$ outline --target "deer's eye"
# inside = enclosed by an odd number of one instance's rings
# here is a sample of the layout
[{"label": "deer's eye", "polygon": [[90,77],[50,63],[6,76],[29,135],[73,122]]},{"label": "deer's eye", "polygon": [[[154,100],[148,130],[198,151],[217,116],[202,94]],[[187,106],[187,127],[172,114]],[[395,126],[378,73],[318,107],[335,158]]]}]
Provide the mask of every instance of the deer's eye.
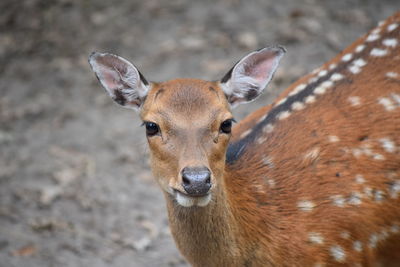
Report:
[{"label": "deer's eye", "polygon": [[231,133],[231,131],[233,119],[229,119],[224,121],[221,123],[220,129],[220,132],[227,134]]},{"label": "deer's eye", "polygon": [[147,136],[151,136],[149,137],[159,134],[160,130],[158,125],[156,123],[150,122],[144,122],[146,128],[146,132]]}]

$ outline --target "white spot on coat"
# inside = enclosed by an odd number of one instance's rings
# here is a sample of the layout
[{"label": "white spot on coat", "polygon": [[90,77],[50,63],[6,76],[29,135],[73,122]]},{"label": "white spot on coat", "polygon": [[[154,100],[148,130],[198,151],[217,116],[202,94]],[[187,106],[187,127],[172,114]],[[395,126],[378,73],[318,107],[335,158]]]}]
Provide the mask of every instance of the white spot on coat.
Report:
[{"label": "white spot on coat", "polygon": [[345,54],[342,58],[343,59],[341,60],[346,62],[351,60],[353,56],[351,53],[347,53],[349,54]]},{"label": "white spot on coat", "polygon": [[357,157],[356,158],[360,157],[363,153],[363,152],[362,150],[358,148],[354,148],[353,150],[352,148],[352,152],[353,156]]},{"label": "white spot on coat", "polygon": [[352,106],[359,106],[361,104],[360,97],[356,96],[350,96],[348,99],[348,100]]},{"label": "white spot on coat", "polygon": [[400,75],[398,73],[394,72],[388,72],[384,75],[386,75],[386,77],[395,79],[399,77]]},{"label": "white spot on coat", "polygon": [[328,137],[329,142],[335,143],[336,142],[340,141],[339,137],[331,135],[331,136]]},{"label": "white spot on coat", "polygon": [[367,63],[366,61],[361,58],[356,59],[358,60],[354,60],[353,64],[359,67],[362,67],[366,65]]},{"label": "white spot on coat", "polygon": [[350,237],[350,233],[348,231],[344,231],[340,233],[340,237],[344,239],[349,239]]},{"label": "white spot on coat", "polygon": [[390,32],[394,30],[398,27],[398,23],[394,23],[389,25],[388,24],[387,31]]},{"label": "white spot on coat", "polygon": [[257,138],[256,142],[259,144],[265,143],[264,142],[268,139],[264,136],[260,136],[262,137]]},{"label": "white spot on coat", "polygon": [[301,200],[303,201],[299,201],[297,205],[298,208],[303,211],[309,211],[307,212],[314,210],[312,209],[316,206],[312,201],[306,200]]},{"label": "white spot on coat", "polygon": [[374,193],[374,200],[377,202],[382,202],[383,199],[384,201],[384,192],[380,190],[376,190]]},{"label": "white spot on coat", "polygon": [[324,94],[325,93],[327,89],[326,87],[318,86],[319,87],[315,88],[314,93],[320,95]]},{"label": "white spot on coat", "polygon": [[338,73],[333,73],[330,78],[332,81],[338,81],[344,78],[344,76],[342,74]]},{"label": "white spot on coat", "polygon": [[358,252],[362,252],[362,243],[359,241],[354,241],[353,246],[354,250]]},{"label": "white spot on coat", "polygon": [[357,174],[355,178],[356,183],[361,184],[365,183],[365,177],[364,179],[363,175],[359,174]]},{"label": "white spot on coat", "polygon": [[313,83],[317,81],[318,79],[318,77],[314,77],[310,78],[308,82],[311,83]]},{"label": "white spot on coat", "polygon": [[388,51],[384,49],[374,48],[373,48],[370,53],[371,56],[380,57],[382,57],[388,54]]},{"label": "white spot on coat", "polygon": [[256,191],[260,193],[264,194],[266,193],[264,189],[263,185],[259,184],[252,184]]},{"label": "white spot on coat", "polygon": [[371,31],[372,34],[376,34],[380,33],[381,29],[380,28],[376,28]]},{"label": "white spot on coat", "polygon": [[371,148],[371,144],[366,142],[365,142],[361,145],[361,149],[362,153],[368,156],[373,156],[374,154]]},{"label": "white spot on coat", "polygon": [[385,160],[385,157],[382,155],[378,153],[374,153],[372,156],[373,159],[375,160],[379,160],[380,161]]},{"label": "white spot on coat", "polygon": [[369,247],[372,248],[376,248],[376,247],[378,240],[378,235],[376,234],[372,234],[369,239]]},{"label": "white spot on coat", "polygon": [[386,47],[391,47],[393,48],[397,46],[398,42],[396,39],[392,38],[387,38],[389,39],[385,39],[382,41],[383,45],[388,46]]},{"label": "white spot on coat", "polygon": [[309,151],[305,153],[304,157],[305,159],[309,159],[313,161],[317,159],[319,157],[320,149],[317,147],[314,148]]},{"label": "white spot on coat", "polygon": [[344,262],[346,257],[346,254],[342,247],[338,245],[337,245],[330,247],[330,253],[333,258],[338,262]]},{"label": "white spot on coat", "polygon": [[373,192],[372,188],[368,187],[364,187],[363,192],[364,190],[364,193],[367,197],[372,198],[373,196]]},{"label": "white spot on coat", "polygon": [[391,111],[395,109],[394,103],[389,98],[383,97],[381,98],[379,98],[378,101],[379,104],[383,105],[386,110],[387,111]]},{"label": "white spot on coat", "polygon": [[373,33],[371,34],[366,38],[366,42],[372,42],[377,40],[381,37],[379,36],[381,35]]},{"label": "white spot on coat", "polygon": [[359,59],[353,61],[351,66],[349,66],[349,71],[353,73],[353,74],[357,74],[361,72],[361,68],[367,64],[366,61],[360,58],[357,58]]},{"label": "white spot on coat", "polygon": [[348,67],[349,71],[354,74],[357,74],[361,72],[361,68],[355,65],[352,65]]},{"label": "white spot on coat", "polygon": [[344,207],[345,205],[345,200],[342,195],[335,195],[331,197],[331,199],[334,205],[340,207]]},{"label": "white spot on coat", "polygon": [[329,70],[331,70],[337,67],[337,64],[333,63],[329,65]]},{"label": "white spot on coat", "polygon": [[262,133],[271,133],[273,131],[274,127],[272,124],[267,124],[267,125],[263,127],[262,131],[264,132]]},{"label": "white spot on coat", "polygon": [[329,72],[326,70],[322,70],[318,73],[318,77],[323,77],[324,76]]},{"label": "white spot on coat", "polygon": [[274,179],[268,179],[266,180],[270,188],[274,188],[276,184]]},{"label": "white spot on coat", "polygon": [[382,138],[378,140],[380,141],[383,148],[386,152],[393,153],[396,151],[396,147],[394,142],[388,138],[386,137],[387,138]]},{"label": "white spot on coat", "polygon": [[322,244],[324,243],[324,239],[320,233],[312,232],[311,231],[308,235],[308,238],[311,243],[318,244]]},{"label": "white spot on coat", "polygon": [[321,87],[328,88],[332,87],[334,84],[332,81],[328,80],[325,81],[320,84]]},{"label": "white spot on coat", "polygon": [[294,88],[293,91],[290,92],[289,95],[290,96],[294,95],[305,89],[307,86],[307,84],[300,84]]},{"label": "white spot on coat", "polygon": [[271,157],[267,156],[266,155],[263,159],[263,164],[264,164],[270,168],[273,168],[274,166],[274,164]]},{"label": "white spot on coat", "polygon": [[315,102],[316,100],[315,96],[311,95],[307,96],[305,99],[305,103],[310,104]]},{"label": "white spot on coat", "polygon": [[364,50],[366,46],[361,44],[362,45],[358,45],[355,50],[356,53],[359,53]]},{"label": "white spot on coat", "polygon": [[277,116],[279,120],[283,120],[287,118],[291,115],[290,111],[284,111],[280,112]]},{"label": "white spot on coat", "polygon": [[297,110],[295,111],[301,110],[305,108],[305,105],[301,102],[297,101],[293,103],[292,106],[291,106],[293,110]]},{"label": "white spot on coat", "polygon": [[361,193],[357,192],[352,192],[350,196],[348,202],[351,205],[357,205],[357,206],[361,204],[362,204],[362,199],[361,201],[362,196]]}]

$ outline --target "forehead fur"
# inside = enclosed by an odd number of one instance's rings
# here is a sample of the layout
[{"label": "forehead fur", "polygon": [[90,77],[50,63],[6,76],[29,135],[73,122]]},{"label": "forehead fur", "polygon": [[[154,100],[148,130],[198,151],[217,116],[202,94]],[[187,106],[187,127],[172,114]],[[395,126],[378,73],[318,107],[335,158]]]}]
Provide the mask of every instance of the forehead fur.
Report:
[{"label": "forehead fur", "polygon": [[194,79],[178,79],[160,83],[154,85],[146,100],[144,109],[148,109],[155,104],[159,110],[170,110],[177,113],[186,114],[193,114],[199,112],[204,112],[210,106],[220,105],[225,108],[228,108],[228,104],[225,95],[216,82],[212,82]]}]

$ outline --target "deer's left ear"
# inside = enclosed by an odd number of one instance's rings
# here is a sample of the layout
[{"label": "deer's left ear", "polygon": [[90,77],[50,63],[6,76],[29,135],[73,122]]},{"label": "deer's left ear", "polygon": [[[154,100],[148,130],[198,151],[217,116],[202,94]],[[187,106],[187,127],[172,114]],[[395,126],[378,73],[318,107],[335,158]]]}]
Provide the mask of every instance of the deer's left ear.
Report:
[{"label": "deer's left ear", "polygon": [[270,81],[278,66],[281,58],[286,51],[283,47],[278,46],[276,47],[269,47],[250,53],[239,61],[221,80],[221,86],[229,102],[233,107],[241,103],[250,102],[259,96]]}]

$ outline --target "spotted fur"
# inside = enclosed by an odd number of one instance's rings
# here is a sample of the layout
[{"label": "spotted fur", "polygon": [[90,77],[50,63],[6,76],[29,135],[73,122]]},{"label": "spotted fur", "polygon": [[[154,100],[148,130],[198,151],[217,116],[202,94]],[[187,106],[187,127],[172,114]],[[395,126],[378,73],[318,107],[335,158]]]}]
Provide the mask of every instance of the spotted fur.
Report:
[{"label": "spotted fur", "polygon": [[[266,214],[263,220],[269,221],[267,214],[278,214],[277,227],[284,229],[287,243],[285,251],[287,258],[301,258],[300,262],[284,263],[288,266],[373,266],[377,264],[384,266],[400,266],[400,166],[400,40],[400,12],[386,21],[372,33],[367,34],[317,71],[303,78],[287,89],[273,105],[259,110],[239,124],[234,133],[238,137],[243,129],[253,129],[245,137],[234,140],[228,150],[228,165],[246,178],[240,169],[253,170],[250,180],[254,183],[264,183],[263,176],[274,177],[275,188],[266,188],[266,196],[254,198],[254,205],[245,207],[261,214]],[[261,155],[267,155],[274,159],[274,168],[259,168]],[[272,230],[266,226],[263,231],[269,231],[267,236],[277,236],[279,231]],[[268,124],[273,130],[267,133],[261,130]],[[262,137],[264,141],[261,146],[253,141]],[[278,119],[285,113],[291,115],[283,120]],[[270,204],[257,209],[259,202]],[[231,177],[242,177],[234,171]],[[328,81],[330,86],[321,86]],[[295,241],[288,238],[296,235]],[[305,233],[301,239],[298,233]],[[249,214],[254,221],[256,216]]]}]

